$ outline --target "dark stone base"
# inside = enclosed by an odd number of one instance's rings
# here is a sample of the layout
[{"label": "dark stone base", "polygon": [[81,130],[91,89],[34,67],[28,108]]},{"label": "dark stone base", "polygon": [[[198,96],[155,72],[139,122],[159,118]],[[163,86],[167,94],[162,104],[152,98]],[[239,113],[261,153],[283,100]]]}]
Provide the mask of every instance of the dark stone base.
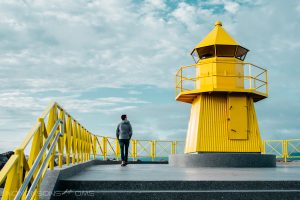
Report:
[{"label": "dark stone base", "polygon": [[275,155],[255,153],[200,153],[198,154],[178,154],[169,156],[169,165],[173,166],[182,167],[238,167],[236,168],[243,167],[255,168],[268,167],[276,167],[276,157]]}]

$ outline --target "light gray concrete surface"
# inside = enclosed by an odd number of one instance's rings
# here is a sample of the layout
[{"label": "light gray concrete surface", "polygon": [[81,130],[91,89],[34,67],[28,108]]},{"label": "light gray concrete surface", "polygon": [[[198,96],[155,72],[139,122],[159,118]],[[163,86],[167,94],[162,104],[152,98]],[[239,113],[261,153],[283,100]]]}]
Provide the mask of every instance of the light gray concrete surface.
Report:
[{"label": "light gray concrete surface", "polygon": [[74,175],[81,172],[84,168],[93,165],[95,162],[95,160],[91,160],[86,162],[73,165],[71,163],[69,166],[63,165],[63,168],[55,167],[54,170],[47,170],[47,171],[43,180],[40,187],[40,199],[43,200],[50,200],[53,194],[53,192],[58,181],[60,179]]},{"label": "light gray concrete surface", "polygon": [[2,197],[3,189],[4,188],[0,188],[0,197]]},{"label": "light gray concrete surface", "polygon": [[147,164],[149,165],[129,165],[125,167],[121,167],[120,165],[93,165],[85,168],[79,173],[69,177],[63,178],[65,180],[101,180],[138,180],[142,180],[146,181],[153,180],[216,180],[259,180],[263,181],[282,180],[300,180],[300,166],[291,166],[279,165],[275,168],[183,168],[173,167],[165,164],[157,165]]}]

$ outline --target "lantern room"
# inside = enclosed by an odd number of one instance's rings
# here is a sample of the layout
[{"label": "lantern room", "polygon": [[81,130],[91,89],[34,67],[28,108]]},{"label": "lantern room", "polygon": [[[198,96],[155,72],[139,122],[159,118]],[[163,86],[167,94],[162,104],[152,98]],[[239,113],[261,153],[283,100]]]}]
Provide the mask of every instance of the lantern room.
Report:
[{"label": "lantern room", "polygon": [[203,60],[211,58],[222,58],[220,57],[227,58],[234,58],[243,62],[249,50],[239,45],[222,27],[222,23],[218,20],[215,24],[215,28],[195,47],[191,53],[192,56],[195,62],[196,63],[197,63]]}]

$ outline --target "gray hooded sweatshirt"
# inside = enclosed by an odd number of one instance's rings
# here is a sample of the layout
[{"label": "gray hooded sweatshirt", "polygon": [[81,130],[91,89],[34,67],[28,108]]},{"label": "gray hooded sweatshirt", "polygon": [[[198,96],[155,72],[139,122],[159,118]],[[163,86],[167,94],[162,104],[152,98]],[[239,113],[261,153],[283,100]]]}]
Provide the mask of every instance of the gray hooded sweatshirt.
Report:
[{"label": "gray hooded sweatshirt", "polygon": [[123,120],[122,122],[118,124],[116,131],[116,134],[117,138],[122,139],[130,139],[132,135],[132,127],[129,121],[127,120]]}]

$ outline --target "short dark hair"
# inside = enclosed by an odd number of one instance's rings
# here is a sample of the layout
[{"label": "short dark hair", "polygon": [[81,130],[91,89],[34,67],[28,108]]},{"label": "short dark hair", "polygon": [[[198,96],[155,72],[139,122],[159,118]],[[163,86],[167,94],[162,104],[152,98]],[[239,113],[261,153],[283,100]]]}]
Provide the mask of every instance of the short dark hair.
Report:
[{"label": "short dark hair", "polygon": [[121,119],[124,120],[128,117],[126,116],[128,115],[124,114],[122,116],[121,114]]}]

